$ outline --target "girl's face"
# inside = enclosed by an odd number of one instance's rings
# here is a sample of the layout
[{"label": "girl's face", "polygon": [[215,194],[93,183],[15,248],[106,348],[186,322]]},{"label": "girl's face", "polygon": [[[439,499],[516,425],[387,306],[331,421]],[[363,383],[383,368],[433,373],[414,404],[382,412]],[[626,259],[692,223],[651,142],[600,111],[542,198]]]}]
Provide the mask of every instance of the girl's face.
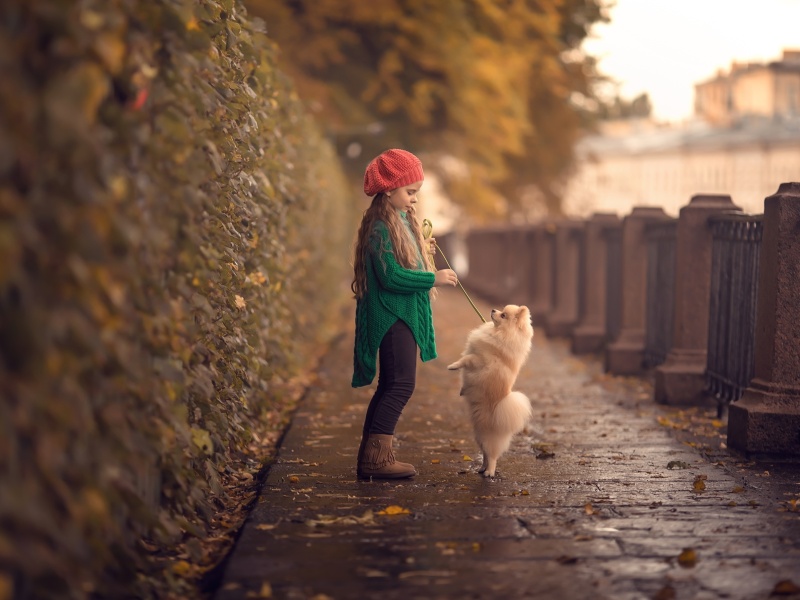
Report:
[{"label": "girl's face", "polygon": [[388,201],[396,210],[407,211],[417,203],[417,195],[424,181],[420,181],[386,192]]}]

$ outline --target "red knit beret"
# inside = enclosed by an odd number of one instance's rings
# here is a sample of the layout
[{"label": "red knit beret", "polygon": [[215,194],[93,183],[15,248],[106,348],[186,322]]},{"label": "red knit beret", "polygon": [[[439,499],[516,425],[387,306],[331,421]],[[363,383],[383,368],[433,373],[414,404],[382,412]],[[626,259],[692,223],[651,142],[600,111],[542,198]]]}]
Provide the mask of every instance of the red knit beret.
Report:
[{"label": "red knit beret", "polygon": [[421,162],[413,153],[400,149],[389,149],[380,154],[369,163],[365,171],[364,184],[364,192],[369,196],[399,188],[424,179],[424,175]]}]

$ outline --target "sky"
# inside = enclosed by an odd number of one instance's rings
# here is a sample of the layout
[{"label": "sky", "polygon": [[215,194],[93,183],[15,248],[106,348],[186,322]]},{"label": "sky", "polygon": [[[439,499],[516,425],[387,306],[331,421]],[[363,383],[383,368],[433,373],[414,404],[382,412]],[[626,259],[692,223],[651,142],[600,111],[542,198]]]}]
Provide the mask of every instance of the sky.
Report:
[{"label": "sky", "polygon": [[779,59],[784,48],[800,49],[800,0],[617,0],[610,10],[611,23],[596,24],[583,47],[590,54],[600,58],[599,71],[621,83],[619,90],[623,98],[630,99],[644,92],[648,92],[653,109],[653,116],[660,121],[681,121],[692,116],[694,84],[712,78],[719,69],[728,70],[732,61],[749,62],[764,62]]}]

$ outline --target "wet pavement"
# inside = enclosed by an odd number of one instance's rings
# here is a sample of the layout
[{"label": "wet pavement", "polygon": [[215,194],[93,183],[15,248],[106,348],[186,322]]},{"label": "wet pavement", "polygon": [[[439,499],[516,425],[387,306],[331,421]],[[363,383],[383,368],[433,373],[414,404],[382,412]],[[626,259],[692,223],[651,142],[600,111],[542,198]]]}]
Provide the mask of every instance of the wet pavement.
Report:
[{"label": "wet pavement", "polygon": [[[397,459],[415,464],[419,474],[412,480],[366,483],[356,480],[355,461],[363,418],[373,388],[350,389],[352,366],[352,331],[345,333],[325,359],[316,382],[300,406],[229,561],[215,598],[415,599],[419,598],[690,599],[800,597],[800,464],[751,463],[726,451],[723,424],[713,420],[714,410],[680,411],[654,404],[647,380],[604,376],[599,357],[578,358],[570,354],[565,340],[549,340],[537,329],[532,354],[514,387],[531,397],[535,419],[498,463],[498,477],[486,480],[476,472],[481,460],[459,392],[459,376],[445,368],[460,355],[468,331],[480,322],[460,291],[447,289],[433,304],[439,359],[419,365],[417,388],[398,425],[396,443]],[[476,303],[487,316],[488,304]]]}]

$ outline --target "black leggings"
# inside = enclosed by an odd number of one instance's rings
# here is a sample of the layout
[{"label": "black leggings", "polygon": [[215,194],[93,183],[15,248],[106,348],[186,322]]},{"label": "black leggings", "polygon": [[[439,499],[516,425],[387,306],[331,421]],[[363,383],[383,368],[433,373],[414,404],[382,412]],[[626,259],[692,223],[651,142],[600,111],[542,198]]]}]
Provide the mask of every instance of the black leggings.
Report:
[{"label": "black leggings", "polygon": [[413,393],[415,386],[417,358],[417,345],[411,330],[402,320],[398,320],[387,332],[381,342],[379,349],[379,376],[377,389],[370,402],[366,415],[363,432],[365,436],[369,434],[381,434],[394,435],[395,428],[404,407]]}]

